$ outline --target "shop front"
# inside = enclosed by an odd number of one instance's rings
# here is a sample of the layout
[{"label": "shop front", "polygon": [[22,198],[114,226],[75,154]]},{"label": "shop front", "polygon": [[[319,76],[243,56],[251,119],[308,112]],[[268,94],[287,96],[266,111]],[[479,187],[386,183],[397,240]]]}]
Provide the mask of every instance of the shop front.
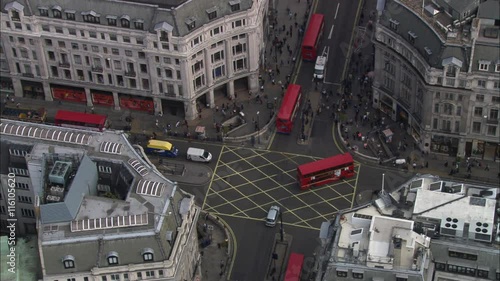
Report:
[{"label": "shop front", "polygon": [[456,156],[458,151],[459,140],[460,139],[451,137],[436,135],[432,135],[431,142],[431,152],[438,153],[442,153],[446,154],[450,156]]},{"label": "shop front", "polygon": [[0,92],[6,94],[10,94],[14,93],[13,83],[12,82],[11,78],[7,77],[0,76]]},{"label": "shop front", "polygon": [[43,84],[39,82],[21,80],[21,84],[23,91],[23,97],[35,99],[45,99],[45,96],[43,88]]},{"label": "shop front", "polygon": [[398,122],[401,122],[406,125],[408,124],[408,114],[406,110],[401,106],[398,104],[397,103],[397,107],[396,114],[397,114],[396,118]]},{"label": "shop front", "polygon": [[151,113],[155,112],[154,111],[154,101],[150,98],[146,98],[136,97],[124,95],[120,95],[120,107],[128,108],[128,109],[132,110],[141,111],[145,111]]},{"label": "shop front", "polygon": [[466,144],[466,155],[476,158],[487,160],[495,161],[500,158],[500,144],[498,143],[487,142],[479,140],[474,140]]},{"label": "shop front", "polygon": [[91,93],[92,101],[94,105],[108,106],[114,106],[114,101],[113,96],[111,92],[107,92],[91,90]]},{"label": "shop front", "polygon": [[393,106],[393,100],[389,97],[385,95],[381,98],[380,107],[381,112],[385,113],[386,114],[392,118]]},{"label": "shop front", "polygon": [[86,103],[87,101],[85,91],[83,88],[79,88],[63,87],[59,86],[51,85],[52,95],[53,93],[53,98],[56,100],[62,100],[66,101],[82,103]]},{"label": "shop front", "polygon": [[[418,143],[422,142],[421,141],[421,128],[415,119],[413,119],[413,123],[412,121],[410,128],[411,126],[411,131],[410,133],[414,140]],[[428,147],[428,144],[425,146]]]}]

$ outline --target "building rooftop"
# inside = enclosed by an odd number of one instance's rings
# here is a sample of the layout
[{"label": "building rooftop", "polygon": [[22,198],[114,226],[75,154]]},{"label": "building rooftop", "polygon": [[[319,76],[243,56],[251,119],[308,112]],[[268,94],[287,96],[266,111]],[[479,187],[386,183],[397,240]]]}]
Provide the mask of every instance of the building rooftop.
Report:
[{"label": "building rooftop", "polygon": [[36,281],[40,278],[39,274],[41,271],[36,237],[32,236],[17,239],[15,250],[16,257],[15,272],[16,273],[9,271],[9,256],[8,258],[9,251],[8,236],[0,236],[0,252],[2,253],[0,262],[2,263],[1,269],[0,280],[5,281]]},{"label": "building rooftop", "polygon": [[[74,247],[74,242],[84,243],[94,241],[105,236],[110,241],[117,239],[123,243],[128,243],[125,238],[134,238],[152,236],[158,233],[163,233],[162,239],[157,239],[158,247],[157,251],[167,258],[172,246],[167,241],[173,240],[178,227],[189,211],[193,200],[192,196],[177,190],[177,184],[165,178],[149,161],[141,152],[142,148],[134,147],[128,142],[125,134],[120,131],[95,132],[1,119],[0,132],[2,139],[2,150],[10,149],[29,150],[19,154],[25,157],[34,191],[38,198],[36,206],[40,208],[38,217],[40,224],[39,238],[44,248],[44,255],[64,256],[69,247]],[[60,260],[51,258],[44,262],[48,272],[55,273],[62,269]],[[95,264],[96,255],[92,254],[88,262],[79,263],[82,267],[90,270]],[[129,248],[134,259],[139,258],[136,247],[123,246],[122,256]],[[10,153],[2,153],[2,162],[10,166]],[[102,248],[108,247],[111,242],[107,242]],[[91,243],[89,249],[96,246]],[[55,260],[52,264],[49,260]]]},{"label": "building rooftop", "polygon": [[[144,30],[154,33],[159,24],[164,22],[168,24],[168,29],[173,32],[173,36],[182,37],[210,22],[218,19],[222,19],[227,15],[244,11],[252,8],[253,0],[238,0],[234,1],[222,0],[209,1],[201,0],[171,0],[167,1],[153,0],[131,0],[127,1],[97,0],[76,1],[68,0],[17,0],[14,2],[10,0],[0,0],[0,4],[3,10],[10,8],[23,9],[25,15],[30,16],[35,15],[40,16],[39,8],[50,10],[49,16],[52,16],[52,10],[55,6],[58,10],[74,12],[76,16],[74,21],[62,20],[67,24],[72,25],[79,22],[83,22],[83,14],[90,14],[100,18],[100,24],[104,25],[108,28],[115,28],[117,31],[134,30],[134,22],[138,21],[142,23],[143,28],[139,30]],[[115,27],[108,25],[107,20],[110,17],[116,19],[119,23],[121,19],[127,19],[130,23],[130,28],[124,28],[120,27],[120,23]],[[233,12],[232,5],[236,5],[240,8]],[[194,28],[188,28],[189,23],[194,23]],[[60,21],[63,19],[55,19],[55,21]],[[246,17],[243,12],[242,18]],[[213,17],[215,11],[215,17]]]}]

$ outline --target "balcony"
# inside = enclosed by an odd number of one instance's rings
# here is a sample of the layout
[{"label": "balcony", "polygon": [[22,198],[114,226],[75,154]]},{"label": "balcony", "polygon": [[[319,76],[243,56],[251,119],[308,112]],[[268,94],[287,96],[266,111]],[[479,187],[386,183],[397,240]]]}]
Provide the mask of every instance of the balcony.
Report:
[{"label": "balcony", "polygon": [[22,76],[25,77],[34,78],[34,74],[32,73],[22,73]]},{"label": "balcony", "polygon": [[125,71],[124,75],[128,77],[136,77],[136,72],[134,71]]},{"label": "balcony", "polygon": [[70,63],[66,61],[62,61],[64,62],[59,62],[59,66],[62,67],[66,68],[70,68]]},{"label": "balcony", "polygon": [[93,72],[98,72],[102,73],[103,71],[103,67],[101,66],[93,66],[92,69]]}]

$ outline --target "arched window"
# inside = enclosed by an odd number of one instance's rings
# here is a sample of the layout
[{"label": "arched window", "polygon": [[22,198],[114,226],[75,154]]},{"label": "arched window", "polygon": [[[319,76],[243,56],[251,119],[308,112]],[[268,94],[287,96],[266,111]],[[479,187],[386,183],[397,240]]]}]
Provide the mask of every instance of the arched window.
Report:
[{"label": "arched window", "polygon": [[75,258],[73,256],[69,255],[68,255],[63,258],[63,264],[65,269],[74,268],[75,266]]},{"label": "arched window", "polygon": [[107,256],[107,260],[109,265],[117,265],[119,262],[118,253],[113,251],[111,252],[109,252]]},{"label": "arched window", "polygon": [[142,250],[142,254],[144,262],[145,261],[153,261],[154,259],[154,251],[150,248],[146,248]]}]

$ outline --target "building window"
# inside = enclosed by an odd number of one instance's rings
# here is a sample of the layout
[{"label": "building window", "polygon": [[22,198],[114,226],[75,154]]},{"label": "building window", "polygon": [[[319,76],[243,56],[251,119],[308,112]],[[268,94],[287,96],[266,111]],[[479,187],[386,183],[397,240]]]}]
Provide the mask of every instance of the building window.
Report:
[{"label": "building window", "polygon": [[217,27],[213,29],[210,31],[210,35],[212,36],[219,35],[217,34],[222,33],[223,27],[221,26],[219,27]]},{"label": "building window", "polygon": [[479,80],[477,81],[478,83],[478,87],[482,88],[486,88],[486,81],[484,80]]},{"label": "building window", "polygon": [[457,116],[461,116],[461,112],[462,108],[461,106],[457,106],[456,110],[456,114]]},{"label": "building window", "polygon": [[238,43],[237,45],[233,46],[233,55],[236,55],[246,52],[246,43],[242,44],[243,43]]},{"label": "building window", "polygon": [[35,216],[34,211],[30,209],[27,209],[21,208],[21,212],[23,217],[25,217],[34,218]]},{"label": "building window", "polygon": [[243,20],[239,20],[232,22],[232,27],[233,29],[236,28],[240,27],[245,25],[246,23],[245,19],[241,19]]},{"label": "building window", "polygon": [[489,115],[489,119],[493,120],[497,120],[499,115],[499,110],[497,109],[490,109]]},{"label": "building window", "polygon": [[189,18],[188,18],[186,22],[185,22],[189,31],[193,30],[196,26],[196,22],[195,18],[191,17]]},{"label": "building window", "polygon": [[476,276],[476,269],[467,267],[448,264],[447,267],[447,271],[459,274],[471,276]]},{"label": "building window", "polygon": [[479,63],[479,67],[477,68],[481,71],[488,71],[490,63],[490,62],[480,60]]},{"label": "building window", "polygon": [[163,270],[159,270],[158,273],[159,277],[162,277],[164,275],[164,271]]},{"label": "building window", "polygon": [[49,15],[48,9],[46,8],[39,8],[40,17],[41,16],[48,17]]},{"label": "building window", "polygon": [[492,96],[492,103],[500,103],[500,96]]},{"label": "building window", "polygon": [[483,108],[481,107],[475,107],[474,110],[474,116],[478,117],[482,117],[483,115]]},{"label": "building window", "polygon": [[460,129],[460,121],[455,121],[454,130],[455,133],[459,133]]},{"label": "building window", "polygon": [[192,66],[192,73],[194,74],[199,71],[203,68],[203,60],[201,60],[197,62]]},{"label": "building window", "polygon": [[116,26],[117,24],[116,18],[114,17],[108,17],[107,20],[109,26]]},{"label": "building window", "polygon": [[74,268],[75,266],[75,260],[73,256],[69,255],[63,258],[63,264],[65,269]]},{"label": "building window", "polygon": [[52,9],[53,17],[56,18],[62,18],[62,14],[60,8],[54,8]]},{"label": "building window", "polygon": [[434,113],[438,114],[440,110],[440,106],[437,102],[435,105],[434,103]]},{"label": "building window", "polygon": [[101,279],[103,281],[107,281],[107,276],[102,276]]},{"label": "building window", "polygon": [[83,18],[84,22],[95,23],[100,23],[100,16],[91,14],[83,14]]},{"label": "building window", "polygon": [[120,23],[121,21],[121,27],[129,28],[130,27],[130,23],[129,19],[125,18],[121,18]]},{"label": "building window", "polygon": [[472,132],[478,134],[481,132],[481,123],[479,122],[473,122],[472,127]]},{"label": "building window", "polygon": [[231,11],[234,12],[239,11],[240,9],[240,2],[238,1],[230,1],[229,4],[230,2]]},{"label": "building window", "polygon": [[129,57],[132,57],[133,54],[131,50],[125,50],[125,55]]},{"label": "building window", "polygon": [[211,55],[211,62],[214,63],[224,59],[224,51],[222,50],[220,51],[219,51]]},{"label": "building window", "polygon": [[110,252],[107,257],[108,264],[111,265],[117,265],[118,263],[118,254],[115,252]]},{"label": "building window", "polygon": [[144,23],[141,21],[135,21],[134,24],[134,28],[138,30],[143,30],[144,28]]},{"label": "building window", "polygon": [[215,80],[225,76],[225,68],[224,64],[213,69],[213,79]]},{"label": "building window", "polygon": [[413,46],[415,43],[415,41],[417,37],[416,34],[411,31],[408,31],[408,40]]},{"label": "building window", "polygon": [[18,197],[18,201],[22,203],[32,203],[32,201],[31,197],[27,196],[25,196],[19,195]]},{"label": "building window", "polygon": [[121,280],[120,279],[120,275],[118,274],[111,274],[110,276],[110,280],[115,281]]},{"label": "building window", "polygon": [[396,277],[396,281],[408,281],[408,278],[406,277]]},{"label": "building window", "polygon": [[391,19],[389,20],[390,26],[390,28],[396,31],[397,31],[399,26],[399,22],[395,20]]},{"label": "building window", "polygon": [[155,277],[154,271],[152,270],[148,271],[145,271],[146,278],[147,277]]},{"label": "building window", "polygon": [[26,183],[16,182],[16,188],[21,189],[27,190],[29,189],[29,185]]},{"label": "building window", "polygon": [[434,117],[433,122],[433,129],[436,130],[438,129],[438,119],[435,119]]},{"label": "building window", "polygon": [[476,97],[476,101],[480,102],[484,102],[484,95],[480,94],[477,94]]},{"label": "building window", "polygon": [[246,58],[244,58],[237,60],[233,61],[233,67],[234,71],[240,71],[247,68],[247,62]]},{"label": "building window", "polygon": [[73,20],[74,22],[75,18],[75,12],[71,12],[67,11],[66,13],[65,11],[66,19],[69,20]]},{"label": "building window", "polygon": [[154,254],[152,249],[144,249],[142,256],[143,256],[143,260],[146,261],[153,261]]},{"label": "building window", "polygon": [[495,65],[495,72],[500,72],[500,62],[497,62]]},{"label": "building window", "polygon": [[194,85],[194,88],[197,89],[203,87],[205,84],[204,75],[202,75],[198,77],[193,81]]},{"label": "building window", "polygon": [[359,272],[352,272],[352,275],[354,279],[363,279],[363,273]]},{"label": "building window", "polygon": [[209,20],[213,20],[213,19],[217,18],[217,11],[215,7],[212,8],[207,10],[206,10],[208,17]]},{"label": "building window", "polygon": [[345,270],[346,271],[342,270],[336,270],[336,273],[337,277],[347,277],[348,272]]},{"label": "building window", "polygon": [[436,270],[441,271],[445,271],[446,269],[446,263],[444,263],[436,262],[435,265]]}]

